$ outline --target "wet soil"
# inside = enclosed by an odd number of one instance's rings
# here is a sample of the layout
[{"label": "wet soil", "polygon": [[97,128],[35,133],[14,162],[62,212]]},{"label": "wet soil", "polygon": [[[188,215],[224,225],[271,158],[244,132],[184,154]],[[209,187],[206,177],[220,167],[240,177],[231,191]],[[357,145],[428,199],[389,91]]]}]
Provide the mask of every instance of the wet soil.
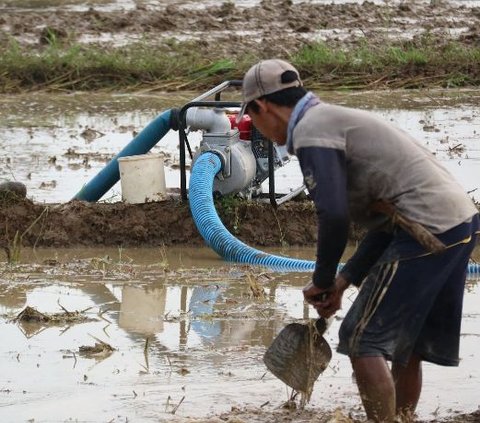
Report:
[{"label": "wet soil", "polygon": [[[331,413],[322,413],[315,410],[288,410],[288,403],[284,408],[271,412],[264,412],[261,408],[251,409],[233,409],[232,412],[222,414],[218,419],[201,420],[206,423],[228,422],[237,423],[251,422],[274,423],[309,423],[313,422],[318,423],[357,423],[364,422],[364,419],[358,419],[338,411]],[[480,422],[480,412],[475,412],[470,414],[463,414],[446,419],[422,420],[417,420],[418,423],[476,423]]]},{"label": "wet soil", "polygon": [[[327,30],[336,30],[331,34],[326,35],[328,43],[356,43],[360,37],[373,41],[381,34],[412,35],[425,31],[432,33],[440,32],[447,38],[455,37],[466,43],[479,43],[479,31],[480,7],[468,7],[468,2],[424,1],[387,2],[379,4],[372,2],[337,4],[322,4],[306,2],[295,3],[290,0],[265,0],[254,2],[248,7],[236,6],[235,2],[214,2],[201,7],[197,2],[171,1],[162,0],[151,4],[138,1],[131,10],[100,10],[101,5],[85,6],[83,11],[66,7],[56,8],[18,9],[4,6],[0,22],[3,29],[1,37],[6,38],[7,33],[21,39],[33,40],[40,46],[48,42],[48,29],[59,39],[66,38],[95,37],[107,33],[117,33],[137,35],[159,40],[167,36],[197,33],[206,33],[211,41],[216,39],[215,50],[230,55],[261,50],[267,55],[283,53],[304,44],[310,35]],[[197,44],[207,46],[210,40],[203,38]],[[347,37],[341,36],[339,32],[346,32]]]},{"label": "wet soil", "polygon": [[[8,248],[13,242],[16,232],[22,235],[22,246],[55,247],[91,246],[140,246],[203,245],[204,241],[199,234],[191,217],[189,206],[177,198],[164,201],[133,205],[122,203],[91,203],[75,201],[59,205],[48,205],[25,200],[4,202],[0,209],[0,238],[3,242],[3,248]],[[262,246],[297,245],[314,245],[316,238],[316,217],[313,204],[309,201],[283,203],[276,211],[270,205],[251,202],[239,202],[238,205],[225,207],[221,204],[217,204],[221,219],[229,230],[245,242]]]},{"label": "wet soil", "polygon": [[[113,203],[91,203],[80,201],[73,201],[62,204],[48,204],[36,203],[27,199],[0,203],[0,246],[9,255],[15,243],[15,235],[20,238],[21,247],[44,247],[111,246],[126,247],[143,246],[204,245],[204,241],[196,228],[190,212],[189,204],[177,198],[172,198],[164,201],[141,204]],[[220,218],[230,232],[247,244],[264,247],[287,246],[315,246],[317,234],[317,219],[314,205],[309,199],[282,203],[276,210],[269,204],[252,201],[235,201],[233,205],[227,202],[218,201],[216,205]],[[359,241],[365,233],[362,228],[352,225],[349,239],[353,242]]]}]

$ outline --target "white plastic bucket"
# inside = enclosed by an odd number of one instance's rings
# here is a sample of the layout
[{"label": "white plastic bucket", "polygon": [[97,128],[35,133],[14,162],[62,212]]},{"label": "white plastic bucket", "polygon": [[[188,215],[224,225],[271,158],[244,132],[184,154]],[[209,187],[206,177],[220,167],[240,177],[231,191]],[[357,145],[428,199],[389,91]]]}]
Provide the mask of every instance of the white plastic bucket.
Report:
[{"label": "white plastic bucket", "polygon": [[122,157],[118,159],[121,184],[122,196],[123,201],[133,204],[159,201],[165,198],[166,193],[165,174],[162,154],[144,154],[140,155]]}]

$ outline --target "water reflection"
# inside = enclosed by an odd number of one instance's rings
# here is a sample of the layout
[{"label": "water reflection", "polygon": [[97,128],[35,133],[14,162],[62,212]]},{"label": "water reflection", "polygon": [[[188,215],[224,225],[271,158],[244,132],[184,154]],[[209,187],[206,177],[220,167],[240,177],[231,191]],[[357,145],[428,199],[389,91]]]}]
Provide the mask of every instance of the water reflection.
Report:
[{"label": "water reflection", "polygon": [[[315,317],[311,309],[304,303],[298,286],[280,285],[274,282],[264,287],[266,298],[262,301],[249,297],[242,278],[233,279],[229,277],[214,284],[184,285],[179,280],[179,285],[175,285],[175,281],[119,285],[89,282],[67,285],[63,282],[42,287],[28,284],[21,284],[12,288],[2,290],[0,294],[0,310],[11,315],[18,312],[27,306],[32,306],[44,313],[55,313],[64,310],[72,312],[86,309],[86,314],[97,320],[99,316],[108,316],[109,322],[124,330],[132,340],[155,338],[162,350],[181,351],[203,345],[225,348],[241,345],[258,346],[268,346],[277,332],[288,320]],[[39,323],[19,325],[27,339],[48,328],[61,326]],[[307,281],[310,275],[301,275],[300,280]],[[467,288],[470,292],[473,286],[471,281]]]},{"label": "water reflection", "polygon": [[[18,282],[7,288],[3,279],[0,291],[0,312],[13,317],[27,306],[33,307],[42,313],[77,312],[85,309],[85,314],[103,325],[105,320],[125,331],[132,340],[153,338],[166,349],[180,351],[203,345],[225,348],[242,344],[266,346],[270,343],[277,330],[292,313],[291,307],[298,307],[298,303],[302,303],[302,313],[294,313],[296,318],[308,317],[308,311],[297,292],[298,301],[291,304],[284,303],[285,297],[295,287],[284,287],[279,291],[282,299],[278,301],[276,297],[276,281],[264,287],[266,294],[265,300],[256,300],[250,296],[244,272],[238,270],[233,278],[231,273],[222,279],[217,276],[214,284],[205,283],[210,278],[208,273],[200,276],[198,283],[185,285],[184,281],[165,277],[163,281],[114,284],[94,281],[92,276],[83,275],[83,281],[64,275],[45,280],[37,273],[35,283]],[[48,329],[64,329],[70,325],[52,324],[40,322],[18,324],[26,338],[30,338]]]},{"label": "water reflection", "polygon": [[151,288],[126,285],[122,289],[122,299],[119,314],[119,326],[127,331],[141,334],[148,337],[155,334],[163,332],[166,300],[166,289],[164,286]]},{"label": "water reflection", "polygon": [[189,286],[150,287],[146,286],[123,286],[118,322],[119,326],[134,336],[153,337],[170,350],[182,351],[203,346],[218,349],[234,347],[241,345],[256,346],[268,346],[280,325],[275,323],[289,317],[285,313],[273,310],[275,302],[274,290],[270,290],[268,304],[258,304],[253,300],[237,300],[239,289],[229,282],[224,284]]},{"label": "water reflection", "polygon": [[[156,264],[158,260],[154,249],[127,249],[121,255],[133,259],[100,272],[88,257],[99,255],[91,250],[61,251],[37,251],[36,264],[54,255],[63,265],[49,266],[33,264],[1,269],[0,275],[0,337],[4,340],[0,349],[0,372],[2,376],[2,388],[10,392],[2,396],[1,421],[48,420],[54,405],[60,420],[110,421],[114,415],[133,421],[169,421],[167,398],[172,397],[175,405],[185,396],[183,415],[189,415],[188,410],[195,410],[195,416],[204,416],[209,413],[229,410],[232,405],[249,403],[259,406],[269,400],[274,408],[284,401],[285,386],[266,371],[261,357],[275,335],[287,322],[313,316],[313,312],[303,302],[301,289],[310,278],[310,274],[268,274],[270,278],[259,279],[266,298],[251,298],[247,274],[253,270],[246,267],[225,265],[221,260],[212,258],[208,249],[184,250],[182,260],[178,250],[169,251],[170,268],[166,271]],[[467,411],[477,406],[480,371],[475,364],[478,360],[479,313],[480,291],[476,282],[471,280],[466,293],[462,331],[461,367],[453,371],[426,365],[424,394],[420,415],[430,417],[432,413],[449,413],[445,404]],[[334,353],[330,368],[325,371],[314,392],[313,406],[329,409],[335,404],[352,409],[361,403],[351,379],[351,368],[347,358]],[[85,310],[86,316],[96,320],[75,324],[42,326],[40,330],[28,331],[11,321],[27,304],[44,313]],[[96,361],[78,354],[79,346],[96,343],[95,338],[109,343],[116,351]],[[343,308],[325,336],[332,348],[336,348],[338,327],[357,291],[353,289],[347,292]],[[456,395],[438,388],[444,386],[457,386]],[[303,257],[315,254],[312,249],[295,253]],[[66,259],[73,254],[82,260]]]}]

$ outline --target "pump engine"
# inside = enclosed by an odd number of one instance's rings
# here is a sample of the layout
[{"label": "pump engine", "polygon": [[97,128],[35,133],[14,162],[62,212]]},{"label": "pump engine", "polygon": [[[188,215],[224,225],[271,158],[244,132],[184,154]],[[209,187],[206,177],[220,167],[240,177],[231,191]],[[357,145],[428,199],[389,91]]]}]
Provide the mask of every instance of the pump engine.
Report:
[{"label": "pump engine", "polygon": [[[186,180],[186,149],[187,147],[193,162],[204,152],[212,152],[218,155],[222,164],[221,171],[215,176],[213,191],[221,195],[238,194],[246,198],[250,198],[263,196],[262,187],[264,181],[268,178],[268,183],[270,203],[274,206],[295,196],[304,191],[306,187],[302,186],[280,197],[275,194],[274,174],[275,170],[284,165],[290,160],[285,147],[278,146],[266,139],[253,124],[249,116],[245,114],[237,125],[236,121],[237,115],[233,110],[241,106],[241,102],[220,101],[221,92],[227,88],[241,86],[241,81],[227,81],[198,97],[176,112],[171,124],[173,129],[178,129],[180,138],[180,161],[182,198],[187,199]],[[202,137],[199,148],[195,152],[191,151],[186,132],[202,130]],[[205,101],[205,99],[215,94],[215,101]]]},{"label": "pump engine", "polygon": [[[244,115],[237,126],[236,119],[236,114],[228,114],[221,110],[194,108],[187,112],[187,122],[191,130],[203,129],[202,139],[199,148],[195,153],[193,158],[194,162],[199,154],[207,151],[216,153],[222,161],[222,170],[216,177],[214,183],[214,192],[223,195],[237,193],[247,198],[259,196],[262,192],[261,185],[269,176],[268,140],[253,126],[249,115]],[[274,146],[274,169],[278,168],[288,161],[288,154],[282,155],[280,148]]]}]

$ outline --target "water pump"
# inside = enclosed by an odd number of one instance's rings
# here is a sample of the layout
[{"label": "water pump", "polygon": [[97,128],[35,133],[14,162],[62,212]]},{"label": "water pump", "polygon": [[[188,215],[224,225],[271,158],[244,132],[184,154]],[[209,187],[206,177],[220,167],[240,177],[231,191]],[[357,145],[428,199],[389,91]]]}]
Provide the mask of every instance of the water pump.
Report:
[{"label": "water pump", "polygon": [[[240,102],[226,102],[220,100],[220,93],[228,87],[240,85],[241,81],[227,81],[187,104],[175,115],[178,122],[175,128],[179,130],[180,138],[180,161],[182,197],[187,199],[185,169],[185,147],[187,147],[193,162],[204,152],[213,152],[220,158],[222,165],[221,171],[216,175],[213,188],[214,192],[221,195],[236,194],[249,199],[262,196],[262,183],[269,177],[269,193],[270,201],[274,206],[284,201],[275,194],[274,179],[274,171],[288,162],[289,158],[284,148],[276,146],[264,137],[253,125],[249,116],[245,114],[237,125],[236,120],[236,114],[230,110],[240,107]],[[192,154],[187,137],[187,131],[202,130],[202,137],[199,148]],[[215,101],[201,101],[205,98],[215,94]],[[296,193],[303,191],[305,187],[301,187]]]}]

